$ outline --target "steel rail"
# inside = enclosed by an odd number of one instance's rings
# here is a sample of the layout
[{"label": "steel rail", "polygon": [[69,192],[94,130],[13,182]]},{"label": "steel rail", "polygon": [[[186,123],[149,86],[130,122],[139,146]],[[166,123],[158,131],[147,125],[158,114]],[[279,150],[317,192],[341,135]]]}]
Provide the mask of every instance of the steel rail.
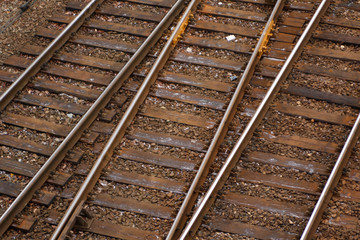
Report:
[{"label": "steel rail", "polygon": [[241,78],[229,104],[220,123],[209,147],[205,155],[193,181],[180,208],[168,234],[166,240],[177,239],[181,233],[181,231],[186,222],[198,195],[199,189],[204,182],[208,173],[210,165],[211,165],[216,157],[219,148],[225,137],[230,123],[235,115],[237,107],[242,99],[246,88],[254,72],[256,66],[260,59],[269,39],[271,36],[271,32],[285,4],[285,0],[278,0],[275,5],[264,28],[260,38],[243,73]]},{"label": "steel rail", "polygon": [[225,183],[233,167],[234,167],[251,138],[256,128],[262,120],[276,95],[279,91],[282,82],[286,79],[293,67],[294,63],[298,58],[320,20],[320,18],[326,10],[330,2],[329,0],[323,0],[316,11],[294,48],[275,79],[273,83],[248,124],[237,142],[214,180],[197,208],[186,226],[179,239],[183,240],[191,238],[195,234],[197,229],[201,223],[203,217],[215,200],[217,193]]},{"label": "steel rail", "polygon": [[96,10],[97,6],[105,0],[91,0],[85,7],[66,27],[51,43],[24,71],[4,92],[0,97],[0,111],[4,110],[4,109],[11,101],[22,88],[29,82],[31,77],[35,75],[41,68],[43,64],[50,60],[51,58],[58,49],[61,48],[70,37],[72,33],[76,32],[83,23],[87,17],[88,17]]},{"label": "steel rail", "polygon": [[74,213],[79,212],[87,198],[88,194],[93,188],[100,177],[102,171],[109,161],[115,148],[117,147],[124,135],[127,128],[133,120],[134,117],[138,111],[139,106],[141,105],[148,95],[151,86],[157,78],[159,71],[163,68],[169,57],[171,52],[174,48],[187,25],[192,12],[197,6],[200,0],[192,0],[188,5],[182,16],[155,62],[145,79],[143,81],[137,92],[107,143],[91,169],[85,180],[62,218],[51,238],[51,240],[61,239],[65,238],[68,230],[75,224],[74,221],[70,221],[70,219],[75,220]]},{"label": "steel rail", "polygon": [[131,75],[135,68],[145,57],[150,50],[151,47],[157,42],[176,16],[178,15],[184,6],[185,0],[178,0],[172,8],[168,12],[162,20],[125,65],[121,70],[114,78],[94,103],[57,148],[22,191],[0,218],[0,236],[4,233],[11,224],[13,219],[17,213],[21,212],[22,210],[31,199],[36,190],[45,182],[52,170],[54,170],[65,156],[68,151],[73,147],[80,138],[85,129],[87,129],[96,118],[101,109],[105,107],[110,100],[114,93],[118,91],[125,80]]},{"label": "steel rail", "polygon": [[358,139],[360,132],[360,114],[359,114],[355,123],[350,133],[334,166],[331,173],[321,194],[316,204],[308,222],[304,230],[300,239],[305,240],[311,239],[317,228],[321,220],[324,211],[327,205],[333,194],[333,190],[337,185],[342,175],[343,170],[346,165],[348,161],[352,151]]}]

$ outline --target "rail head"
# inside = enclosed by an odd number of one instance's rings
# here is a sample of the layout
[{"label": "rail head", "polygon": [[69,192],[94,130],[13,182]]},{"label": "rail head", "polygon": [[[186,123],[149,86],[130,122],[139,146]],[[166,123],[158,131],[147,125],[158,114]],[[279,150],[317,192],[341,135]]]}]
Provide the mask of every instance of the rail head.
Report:
[{"label": "rail head", "polygon": [[[32,63],[10,86],[0,97],[0,111],[4,109],[7,105],[16,95],[21,89],[25,86],[32,76],[36,74],[44,63],[48,61],[53,55],[67,40],[71,35],[74,32],[81,26],[85,19],[89,16],[96,10],[97,6],[103,2],[103,0],[91,0],[85,7],[67,27],[62,31],[58,37],[54,39],[51,43]],[[30,200],[35,191],[36,190],[27,189],[25,186],[25,188],[10,206],[3,214],[0,219],[0,236],[7,230],[16,214],[20,212]],[[61,155],[63,157],[66,155],[62,152]],[[47,175],[51,172],[49,171]]]},{"label": "rail head", "polygon": [[314,14],[306,28],[300,37],[293,50],[281,69],[267,93],[244,130],[242,134],[227,158],[205,195],[186,226],[179,239],[183,240],[192,238],[201,223],[203,217],[211,206],[214,201],[218,191],[221,189],[228,177],[233,167],[234,167],[251,138],[255,130],[265,115],[272,102],[279,90],[282,83],[290,73],[295,62],[300,55],[304,47],[307,43],[318,24],[322,15],[325,13],[331,1],[329,0],[323,0]]},{"label": "rail head", "polygon": [[31,199],[34,194],[46,180],[51,172],[55,169],[68,152],[80,138],[83,131],[89,127],[91,123],[95,120],[101,110],[110,100],[113,94],[118,91],[122,84],[131,74],[135,68],[145,57],[152,47],[161,37],[163,33],[168,27],[173,19],[178,15],[181,10],[185,0],[179,0],[178,3],[171,8],[168,13],[158,25],[155,29],[143,43],[121,70],[110,83],[93,104],[74,127],[69,134],[57,148],[35,175],[0,218],[0,236],[8,229],[16,215],[24,208]]},{"label": "rail head", "polygon": [[286,0],[278,0],[273,9],[266,24],[258,42],[253,52],[241,78],[229,104],[219,125],[205,156],[204,157],[201,164],[181,206],[166,238],[167,240],[176,239],[178,238],[192,208],[192,207],[196,200],[197,196],[197,190],[199,189],[203,182],[210,166],[217,154],[218,149],[222,142],[226,134],[229,125],[234,115],[238,105],[244,94],[246,87],[252,76],[256,65],[260,59],[268,42],[277,19],[283,8]]},{"label": "rail head", "polygon": [[3,93],[0,97],[0,111],[4,110],[6,106],[10,103],[19,91],[29,82],[31,77],[35,75],[47,61],[49,61],[56,51],[62,47],[70,37],[72,33],[76,32],[81,26],[87,17],[88,17],[96,10],[97,6],[105,0],[93,0],[88,3],[78,15],[73,19],[49,45],[44,50],[22,73]]},{"label": "rail head", "polygon": [[360,114],[359,114],[345,143],[338,157],[336,162],[326,183],[316,204],[309,219],[300,239],[303,240],[311,240],[321,220],[324,211],[331,197],[332,197],[334,188],[336,187],[340,179],[344,169],[348,161],[352,151],[355,145],[358,140],[360,132]]},{"label": "rail head", "polygon": [[[70,219],[75,219],[73,214],[76,214],[76,210],[80,209],[87,198],[88,194],[95,185],[101,174],[102,170],[106,165],[110,159],[115,148],[120,142],[125,133],[126,129],[133,119],[140,105],[145,99],[152,84],[156,79],[160,70],[162,69],[169,57],[172,50],[176,45],[183,31],[187,24],[192,12],[197,6],[200,0],[192,0],[187,6],[187,7],[161,52],[131,102],[103,149],[80,188],[51,237],[52,240],[59,239],[64,239],[70,227],[74,224]],[[185,0],[178,0],[163,19],[169,20],[174,18],[177,14],[174,14],[184,5]]]}]

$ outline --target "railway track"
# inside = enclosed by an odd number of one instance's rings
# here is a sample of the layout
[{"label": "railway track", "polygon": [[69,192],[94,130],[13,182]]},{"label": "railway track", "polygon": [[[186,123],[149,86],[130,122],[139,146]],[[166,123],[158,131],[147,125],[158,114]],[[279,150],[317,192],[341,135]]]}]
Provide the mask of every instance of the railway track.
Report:
[{"label": "railway track", "polygon": [[[86,239],[103,236],[126,239],[198,239],[256,238],[263,239],[327,237],[350,237],[358,232],[359,171],[357,166],[358,154],[351,152],[358,138],[359,78],[358,25],[359,6],[351,3],[320,1],[295,2],[289,1],[206,1],[132,0],[128,1],[113,1],[69,2],[67,11],[49,19],[49,28],[40,28],[34,41],[20,50],[20,54],[6,60],[0,72],[3,94],[0,99],[2,128],[1,142],[1,204],[5,210],[0,220],[0,233],[7,237],[20,237],[62,239],[67,238]],[[348,172],[342,176],[344,167]]]}]

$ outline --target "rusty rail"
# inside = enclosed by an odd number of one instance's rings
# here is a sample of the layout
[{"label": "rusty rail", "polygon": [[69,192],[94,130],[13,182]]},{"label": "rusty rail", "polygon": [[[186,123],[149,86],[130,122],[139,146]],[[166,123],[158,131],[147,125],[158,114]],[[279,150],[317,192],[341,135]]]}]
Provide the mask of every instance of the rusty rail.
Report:
[{"label": "rusty rail", "polygon": [[271,36],[271,32],[285,3],[285,0],[278,0],[266,24],[259,40],[253,52],[240,81],[229,104],[212,141],[192,183],[180,208],[169,232],[166,239],[169,240],[178,238],[181,232],[181,230],[187,221],[189,213],[192,209],[198,195],[198,190],[205,180],[210,166],[216,157],[219,148],[227,132],[228,127],[236,112],[237,107],[242,99],[246,88],[254,72],[256,64],[258,63],[264,51],[266,44]]},{"label": "rusty rail", "polygon": [[310,38],[313,31],[319,23],[321,17],[325,12],[330,3],[330,0],[323,0],[319,6],[311,20],[295,46],[293,50],[281,69],[267,93],[265,97],[260,104],[256,111],[229,155],[216,177],[208,190],[205,194],[203,200],[195,211],[181,235],[179,239],[190,239],[195,233],[201,223],[203,217],[207,212],[210,207],[215,200],[217,193],[221,188],[227,179],[232,169],[236,164],[241,155],[251,138],[255,130],[265,115],[271,103],[280,89],[281,84],[287,77],[292,69],[295,62],[301,53],[304,47]]},{"label": "rusty rail", "polygon": [[68,152],[76,143],[80,139],[81,135],[91,124],[95,120],[99,113],[106,105],[114,94],[119,90],[125,80],[131,75],[135,68],[145,57],[150,50],[151,47],[157,42],[176,16],[180,13],[184,4],[185,0],[179,0],[170,10],[149,36],[125,65],[101,94],[98,98],[72,130],[69,134],[57,148],[49,158],[10,206],[0,218],[0,236],[4,233],[11,224],[17,213],[21,212],[23,209],[31,199],[37,189],[39,189],[46,180],[51,172],[55,169]]},{"label": "rusty rail", "polygon": [[[169,57],[171,52],[178,42],[179,38],[187,24],[192,12],[197,6],[200,0],[192,0],[188,5],[180,20],[177,24],[173,32],[159,55],[151,69],[138,90],[136,94],[107,143],[91,169],[84,182],[77,193],[57,227],[51,238],[52,240],[59,239],[65,239],[67,233],[75,223],[75,219],[74,215],[80,211],[89,193],[96,183],[100,176],[103,168],[104,168],[110,159],[115,148],[120,142],[125,133],[126,129],[133,119],[137,112],[139,107],[146,98],[151,86],[156,79],[160,70],[163,68]],[[185,1],[183,0],[179,0],[175,5],[183,5]],[[166,16],[170,17],[173,15],[169,13]]]}]

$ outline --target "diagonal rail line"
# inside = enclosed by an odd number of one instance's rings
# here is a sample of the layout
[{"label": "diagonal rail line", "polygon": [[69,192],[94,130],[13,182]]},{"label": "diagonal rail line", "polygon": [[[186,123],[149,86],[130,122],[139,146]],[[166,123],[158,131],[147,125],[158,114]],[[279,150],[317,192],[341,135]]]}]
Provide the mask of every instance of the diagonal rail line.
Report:
[{"label": "diagonal rail line", "polygon": [[262,34],[253,52],[240,81],[236,89],[224,115],[218,127],[214,137],[191,185],[172,225],[166,239],[168,240],[173,239],[177,239],[188,218],[188,215],[197,198],[199,189],[205,180],[210,166],[216,157],[219,148],[227,132],[228,127],[236,112],[237,107],[243,98],[245,90],[254,72],[256,65],[259,61],[271,35],[271,31],[275,24],[279,15],[284,7],[285,1],[283,0],[278,0],[266,24]]},{"label": "diagonal rail line", "polygon": [[333,194],[333,191],[339,181],[339,180],[342,175],[343,170],[347,163],[353,149],[359,137],[360,131],[360,114],[359,114],[355,123],[347,139],[337,160],[328,179],[320,196],[315,206],[308,222],[304,230],[300,239],[303,240],[307,240],[312,239],[313,235],[315,232],[321,220],[324,211],[327,205]]},{"label": "diagonal rail line", "polygon": [[95,185],[99,178],[103,169],[109,161],[115,148],[117,147],[125,133],[126,129],[132,121],[137,112],[139,107],[143,102],[147,96],[151,86],[156,79],[160,70],[161,70],[169,58],[171,52],[174,48],[187,25],[192,12],[197,6],[200,0],[192,0],[188,5],[186,9],[167,42],[144,80],[130,104],[104,148],[94,164],[86,178],[61,220],[51,238],[53,240],[65,238],[67,233],[75,223],[76,217],[75,215],[80,212],[88,194]]},{"label": "diagonal rail line", "polygon": [[25,70],[4,92],[0,97],[0,111],[4,110],[4,109],[12,100],[21,89],[29,82],[31,77],[35,75],[41,68],[43,64],[50,60],[55,52],[63,46],[70,37],[72,33],[76,32],[81,26],[87,17],[88,17],[96,10],[97,6],[103,2],[103,0],[91,0],[85,7],[66,27],[34,61]]},{"label": "diagonal rail line", "polygon": [[181,235],[179,239],[183,240],[186,239],[190,239],[196,232],[201,223],[202,219],[215,200],[217,193],[223,186],[229,176],[232,169],[236,164],[245,148],[250,140],[255,130],[262,120],[270,106],[271,103],[280,89],[282,83],[290,73],[296,60],[300,55],[304,47],[307,43],[318,24],[322,15],[324,14],[331,1],[327,0],[323,0],[314,14],[305,30],[298,41],[293,50],[281,69],[267,93],[265,97],[262,101],[237,142],[214,180],[208,190],[205,194],[203,199],[199,206],[195,211]]},{"label": "diagonal rail line", "polygon": [[150,49],[161,37],[164,31],[166,30],[173,20],[180,12],[184,6],[185,0],[178,0],[161,21],[121,70],[115,77],[81,119],[57,148],[45,163],[31,180],[25,187],[19,195],[1,217],[0,220],[0,236],[4,233],[11,224],[16,215],[24,208],[31,199],[37,189],[39,189],[46,180],[51,172],[51,171],[55,169],[65,156],[69,150],[73,147],[80,138],[85,129],[87,129],[110,100],[114,93],[116,93],[120,88],[125,80],[131,75],[135,68],[145,57],[150,50]]}]

